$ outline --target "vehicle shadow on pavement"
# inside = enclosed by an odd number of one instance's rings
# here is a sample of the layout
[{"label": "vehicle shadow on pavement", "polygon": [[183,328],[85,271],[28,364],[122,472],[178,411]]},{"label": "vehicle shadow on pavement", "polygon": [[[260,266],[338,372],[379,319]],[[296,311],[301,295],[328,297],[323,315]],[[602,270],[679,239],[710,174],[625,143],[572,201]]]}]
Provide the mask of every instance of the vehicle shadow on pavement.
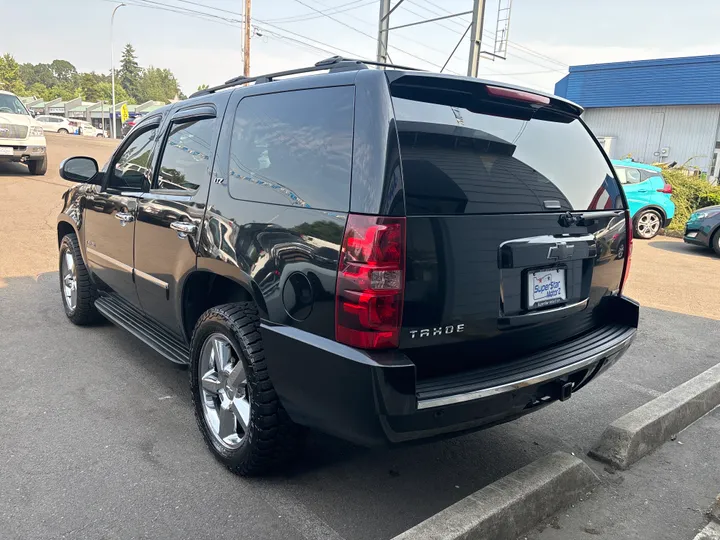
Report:
[{"label": "vehicle shadow on pavement", "polygon": [[655,248],[671,252],[699,256],[714,259],[720,259],[711,249],[693,245],[682,242],[672,241],[655,240],[649,242],[649,246]]},{"label": "vehicle shadow on pavement", "polygon": [[0,163],[0,177],[5,176],[13,177],[22,176],[28,176],[29,172],[27,166],[19,163]]}]

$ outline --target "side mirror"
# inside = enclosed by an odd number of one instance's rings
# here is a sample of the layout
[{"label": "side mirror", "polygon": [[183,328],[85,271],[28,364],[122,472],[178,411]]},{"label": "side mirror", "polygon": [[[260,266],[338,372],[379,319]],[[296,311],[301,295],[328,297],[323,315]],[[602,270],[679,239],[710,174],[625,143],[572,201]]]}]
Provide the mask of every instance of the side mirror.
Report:
[{"label": "side mirror", "polygon": [[85,183],[89,181],[92,177],[98,173],[99,168],[96,160],[90,157],[72,157],[63,161],[60,166],[59,175],[64,179],[72,182]]}]

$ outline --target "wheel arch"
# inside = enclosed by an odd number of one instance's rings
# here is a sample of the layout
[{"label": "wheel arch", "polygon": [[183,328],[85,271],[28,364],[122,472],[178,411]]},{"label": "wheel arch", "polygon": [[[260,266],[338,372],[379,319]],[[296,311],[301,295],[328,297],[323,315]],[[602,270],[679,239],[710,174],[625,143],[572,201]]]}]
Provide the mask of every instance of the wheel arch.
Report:
[{"label": "wheel arch", "polygon": [[249,282],[245,282],[233,276],[229,276],[206,270],[199,269],[187,276],[182,285],[181,300],[182,326],[186,338],[190,343],[195,325],[203,313],[213,307],[227,303],[244,302],[254,302],[261,317],[266,318],[267,314],[266,304],[259,290]]},{"label": "wheel arch", "polygon": [[73,233],[79,236],[77,230],[74,224],[68,219],[62,219],[62,218],[58,220],[57,227],[57,232],[58,248],[62,241],[63,237],[69,234]]},{"label": "wheel arch", "polygon": [[657,205],[652,204],[643,207],[638,210],[633,217],[633,221],[636,220],[639,215],[648,210],[652,210],[657,211],[660,215],[664,223],[667,219],[667,215],[665,211],[662,207]]}]

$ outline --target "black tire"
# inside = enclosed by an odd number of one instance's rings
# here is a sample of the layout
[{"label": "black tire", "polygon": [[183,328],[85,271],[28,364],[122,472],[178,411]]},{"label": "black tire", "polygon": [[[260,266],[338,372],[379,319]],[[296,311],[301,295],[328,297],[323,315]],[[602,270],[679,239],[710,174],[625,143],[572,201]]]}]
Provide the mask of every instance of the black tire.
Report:
[{"label": "black tire", "polygon": [[[60,290],[64,308],[68,319],[75,324],[81,326],[93,324],[103,318],[96,309],[94,303],[98,296],[97,290],[91,280],[81,254],[77,238],[73,232],[63,236],[60,246],[60,257],[59,261],[60,277]],[[68,305],[64,292],[63,259],[68,251],[72,256],[74,261],[76,292],[76,301],[74,309]]]},{"label": "black tire", "polygon": [[[190,383],[197,423],[207,445],[218,460],[234,473],[245,476],[253,476],[274,472],[281,469],[301,452],[304,430],[292,421],[280,403],[268,374],[261,337],[259,331],[259,319],[255,305],[250,302],[223,305],[211,308],[201,316],[195,327],[191,347]],[[243,362],[247,381],[247,394],[250,405],[250,415],[247,429],[237,448],[231,449],[222,445],[211,430],[206,419],[203,402],[203,392],[201,386],[201,356],[204,344],[211,336],[221,334],[229,341],[238,357]]]},{"label": "black tire", "polygon": [[35,175],[44,175],[47,170],[47,157],[44,157],[40,160],[36,160],[28,161],[27,163],[30,174]]},{"label": "black tire", "polygon": [[713,235],[710,240],[710,246],[717,255],[720,255],[720,229],[719,229],[713,233]]},{"label": "black tire", "polygon": [[[635,238],[649,240],[655,237],[663,227],[663,216],[657,211],[652,209],[648,209],[640,212],[636,215],[633,221],[633,233]],[[657,228],[652,229],[645,225],[645,220],[651,220],[652,222],[657,224]]]},{"label": "black tire", "polygon": [[61,129],[58,129],[57,133],[63,135],[67,135],[69,133],[67,129],[63,128],[59,128]]}]

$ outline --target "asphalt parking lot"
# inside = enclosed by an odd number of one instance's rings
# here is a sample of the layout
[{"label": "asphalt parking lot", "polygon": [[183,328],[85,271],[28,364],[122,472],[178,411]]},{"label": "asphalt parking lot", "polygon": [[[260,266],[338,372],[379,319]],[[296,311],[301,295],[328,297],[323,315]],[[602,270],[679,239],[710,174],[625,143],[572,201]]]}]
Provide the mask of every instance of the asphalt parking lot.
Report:
[{"label": "asphalt parking lot", "polygon": [[[86,329],[73,326],[65,319],[58,290],[55,218],[66,183],[56,176],[60,159],[75,154],[91,155],[103,162],[112,150],[112,141],[67,138],[49,137],[50,165],[46,177],[29,177],[21,165],[0,165],[0,230],[4,231],[0,259],[0,370],[0,389],[6,407],[0,421],[0,535],[1,539],[90,538],[213,538],[229,536],[270,539],[388,539],[469,494],[541,456],[560,450],[584,456],[610,422],[627,412],[720,362],[720,341],[714,308],[720,295],[720,285],[707,278],[717,271],[720,259],[670,238],[636,243],[629,294],[643,303],[639,337],[625,358],[607,374],[565,403],[558,403],[519,421],[449,440],[383,450],[365,450],[313,432],[302,460],[284,476],[249,480],[233,476],[211,458],[195,426],[185,370],[171,364],[129,334],[109,324]],[[698,483],[692,501],[681,500],[661,516],[654,539],[690,538],[703,521],[702,503],[717,494],[720,475],[715,467],[714,489]]]}]

